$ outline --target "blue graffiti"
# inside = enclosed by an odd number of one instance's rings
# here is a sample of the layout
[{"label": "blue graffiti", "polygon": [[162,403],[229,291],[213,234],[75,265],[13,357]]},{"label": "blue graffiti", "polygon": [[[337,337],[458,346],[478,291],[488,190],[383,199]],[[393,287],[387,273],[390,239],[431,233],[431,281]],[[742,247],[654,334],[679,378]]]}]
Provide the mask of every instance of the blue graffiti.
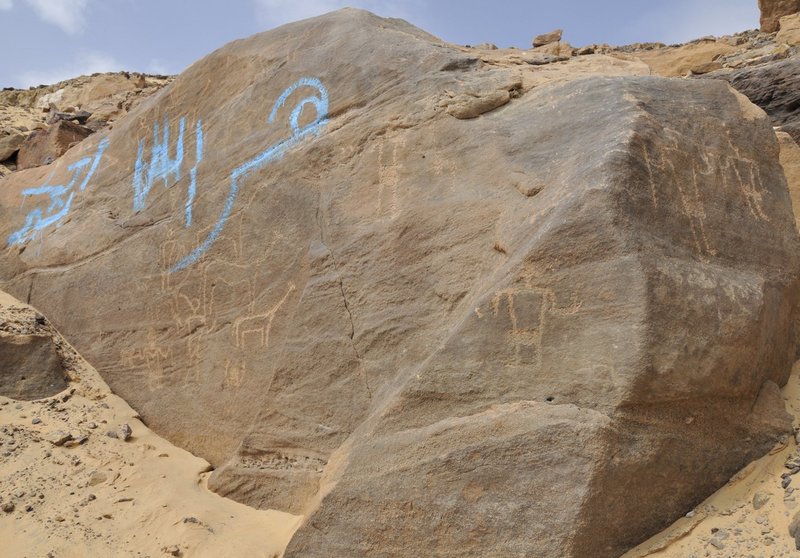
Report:
[{"label": "blue graffiti", "polygon": [[193,204],[196,196],[197,184],[197,177],[198,167],[203,158],[204,140],[202,128],[202,121],[198,120],[196,127],[196,155],[195,164],[190,173],[190,184],[188,192],[187,201],[185,207],[185,227],[191,227],[193,214]]},{"label": "blue graffiti", "polygon": [[[75,186],[79,179],[83,176],[77,191],[83,192],[97,169],[103,154],[109,145],[109,139],[104,139],[99,143],[94,157],[86,157],[67,167],[68,171],[72,172],[72,177],[67,185],[47,185],[52,177],[52,173],[44,185],[26,189],[22,191],[22,196],[48,196],[49,204],[45,210],[37,207],[28,213],[24,224],[21,228],[10,235],[8,239],[8,245],[23,244],[44,229],[53,225],[58,227],[62,221],[69,213],[75,194]],[[88,168],[84,175],[84,170]]]},{"label": "blue graffiti", "polygon": [[[279,111],[286,102],[291,94],[301,87],[310,87],[316,89],[317,93],[299,101],[290,116],[290,124],[293,133],[291,137],[272,146],[250,160],[233,170],[230,176],[230,188],[222,211],[213,228],[204,241],[170,269],[171,273],[185,269],[199,260],[217,240],[232,212],[240,186],[240,181],[253,171],[258,170],[270,163],[279,159],[290,149],[296,146],[301,140],[310,135],[319,135],[323,127],[328,121],[328,110],[329,102],[327,90],[317,78],[303,78],[285,90],[276,102],[268,118],[268,123],[273,124]],[[316,111],[315,120],[301,128],[299,122],[304,106],[312,104]]]},{"label": "blue graffiti", "polygon": [[[169,269],[170,273],[183,270],[199,260],[217,240],[231,215],[242,183],[248,175],[283,157],[286,152],[296,146],[306,137],[320,134],[328,119],[329,98],[325,86],[317,78],[302,78],[284,91],[272,107],[267,122],[273,124],[291,96],[301,88],[315,89],[314,93],[300,99],[289,115],[290,137],[278,142],[236,168],[230,173],[230,185],[222,211],[205,239],[187,255]],[[66,168],[73,174],[67,185],[49,185],[52,174],[42,186],[22,190],[22,196],[48,196],[49,202],[46,208],[38,207],[29,212],[22,227],[9,236],[8,245],[22,244],[34,237],[40,231],[54,224],[57,228],[69,213],[76,193],[84,190],[94,174],[109,143],[109,139],[103,139],[98,145],[95,155],[81,159]],[[153,145],[150,150],[149,160],[145,160],[145,139],[139,140],[133,176],[133,208],[136,213],[146,208],[148,195],[158,180],[162,180],[166,189],[181,180],[184,161],[186,122],[184,117],[180,118],[174,152],[170,154],[170,132],[169,119],[165,115],[163,127],[153,124]],[[195,162],[189,173],[187,199],[184,207],[185,227],[193,226],[193,208],[197,196],[199,167],[204,157],[205,140],[202,121],[198,119],[195,125]],[[305,108],[313,105],[315,117],[309,124],[301,126],[300,120]]]}]

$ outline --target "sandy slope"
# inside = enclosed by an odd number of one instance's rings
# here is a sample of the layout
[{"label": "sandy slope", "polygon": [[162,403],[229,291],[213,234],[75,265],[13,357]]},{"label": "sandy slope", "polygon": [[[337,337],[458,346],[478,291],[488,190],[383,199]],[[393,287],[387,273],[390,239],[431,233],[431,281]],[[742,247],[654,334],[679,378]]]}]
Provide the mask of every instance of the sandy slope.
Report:
[{"label": "sandy slope", "polygon": [[[112,394],[96,372],[60,338],[55,339],[72,381],[69,388],[56,396],[38,401],[16,401],[0,396],[0,555],[6,558],[27,557],[113,557],[118,556],[279,557],[301,518],[274,511],[259,511],[213,494],[204,487],[209,464],[157,436],[136,418],[136,414],[122,399]],[[35,328],[57,335],[49,326],[35,326],[35,311],[0,292],[0,332],[29,333]],[[75,438],[89,437],[82,443],[53,444],[61,431]],[[126,423],[132,428],[132,437],[125,442],[120,429]],[[108,437],[107,432],[114,431],[118,437]]]},{"label": "sandy slope", "polygon": [[[791,473],[784,465],[792,458],[800,456],[800,451],[794,439],[789,439],[784,447],[776,447],[771,454],[747,466],[726,485],[691,512],[668,529],[626,554],[623,558],[698,558],[705,557],[736,558],[771,558],[800,556],[795,541],[789,532],[789,526],[800,510],[800,476],[792,476],[787,489],[782,488],[782,475]],[[800,425],[800,364],[798,362],[783,393],[789,412],[795,415],[795,430]],[[758,504],[767,500],[758,510],[754,502],[758,493]]]}]

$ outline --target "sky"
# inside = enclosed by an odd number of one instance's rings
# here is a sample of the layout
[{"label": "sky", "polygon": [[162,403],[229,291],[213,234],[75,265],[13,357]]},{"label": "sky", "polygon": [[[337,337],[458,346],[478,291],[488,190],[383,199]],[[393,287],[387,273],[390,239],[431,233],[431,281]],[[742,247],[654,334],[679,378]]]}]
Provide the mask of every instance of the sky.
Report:
[{"label": "sky", "polygon": [[577,47],[597,42],[618,45],[639,42],[679,43],[707,35],[723,35],[758,27],[757,0],[587,0],[161,0],[0,0],[0,87],[29,87],[96,72],[127,70],[159,74],[174,74],[226,43],[294,21],[348,6],[360,7],[384,16],[400,17],[448,41],[460,44],[493,43],[500,47],[529,48],[532,36],[563,27],[565,40]]}]

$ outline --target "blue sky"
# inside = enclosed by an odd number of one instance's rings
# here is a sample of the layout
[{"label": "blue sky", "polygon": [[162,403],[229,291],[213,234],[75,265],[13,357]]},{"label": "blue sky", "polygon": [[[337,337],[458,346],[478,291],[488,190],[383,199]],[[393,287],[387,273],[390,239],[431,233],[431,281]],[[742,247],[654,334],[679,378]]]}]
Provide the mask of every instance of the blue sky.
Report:
[{"label": "blue sky", "polygon": [[625,44],[638,41],[682,42],[708,34],[721,35],[758,27],[757,0],[670,0],[666,2],[641,0],[213,0],[0,0],[0,87],[22,87],[53,82],[87,73],[122,70],[156,73],[178,73],[189,64],[231,40],[267,30],[287,22],[324,13],[348,5],[368,9],[380,15],[403,18],[448,41],[463,44],[494,43],[500,46],[529,47],[532,36],[559,27],[565,29],[564,39],[577,46],[593,43]]}]

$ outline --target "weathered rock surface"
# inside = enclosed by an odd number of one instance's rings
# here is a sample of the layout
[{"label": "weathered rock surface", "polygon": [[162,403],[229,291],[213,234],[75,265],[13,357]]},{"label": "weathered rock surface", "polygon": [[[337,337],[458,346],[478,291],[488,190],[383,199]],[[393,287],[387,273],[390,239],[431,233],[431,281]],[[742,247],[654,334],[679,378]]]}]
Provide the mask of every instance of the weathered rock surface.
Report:
[{"label": "weathered rock surface", "polygon": [[[0,163],[13,156],[25,138],[59,120],[73,120],[96,132],[131,110],[154,93],[172,81],[171,77],[120,72],[79,77],[47,86],[41,86],[24,90],[6,89],[0,91]],[[9,166],[0,165],[0,178],[17,169],[13,161]]]},{"label": "weathered rock surface", "polygon": [[19,150],[19,148],[25,139],[24,135],[20,133],[14,133],[0,137],[0,162],[7,160],[16,154]]},{"label": "weathered rock surface", "polygon": [[800,221],[800,146],[789,133],[779,131],[777,134],[780,146],[780,160],[786,176],[788,184],[796,221]]},{"label": "weathered rock surface", "polygon": [[792,15],[781,18],[780,23],[780,28],[775,38],[776,42],[793,46],[800,45],[800,12]]},{"label": "weathered rock surface", "polygon": [[39,335],[17,335],[0,332],[0,394],[20,400],[32,400],[51,396],[65,389],[67,384],[63,366],[50,337]]},{"label": "weathered rock surface", "polygon": [[[793,325],[798,241],[775,136],[765,115],[724,83],[640,77],[557,79],[547,66],[493,66],[406,24],[350,9],[229,44],[188,69],[174,83],[118,121],[111,132],[92,135],[54,167],[14,173],[0,191],[0,233],[10,244],[0,257],[1,285],[39,306],[155,429],[217,465],[210,486],[250,504],[308,514],[286,556],[616,556],[689,509],[786,432],[790,424],[776,386],[785,383],[795,354]],[[576,58],[576,68],[588,68],[601,54]],[[44,183],[43,200],[24,193]],[[454,106],[473,107],[458,118]]]},{"label": "weathered rock surface", "polygon": [[553,43],[557,43],[560,42],[563,34],[563,29],[556,29],[556,30],[543,34],[536,36],[532,41],[532,45],[534,48],[539,47]]},{"label": "weathered rock surface", "polygon": [[637,57],[649,65],[656,74],[667,77],[679,77],[690,73],[703,74],[722,68],[719,59],[723,55],[736,51],[735,47],[722,41],[701,41],[674,48],[664,47],[637,53]]},{"label": "weathered rock surface", "polygon": [[[280,556],[301,518],[280,512],[255,510],[209,492],[202,481],[210,466],[207,462],[171,444],[148,429],[129,405],[111,392],[99,375],[36,310],[0,291],[0,408],[0,538],[3,557],[44,556],[104,557],[141,556],[160,557],[164,547],[179,548],[178,556],[211,557]],[[38,338],[36,344],[54,346],[70,382],[57,392],[51,391],[46,398],[29,401],[9,397],[16,387],[5,382],[9,355],[5,342],[11,340],[27,350],[30,359],[31,337]],[[120,431],[115,439],[99,433],[99,424]],[[133,435],[125,442],[122,431],[125,426]],[[20,358],[18,350],[10,358]]]},{"label": "weathered rock surface", "polygon": [[800,12],[800,0],[759,0],[758,4],[761,11],[761,31],[771,33],[778,31],[780,26],[780,19],[785,16]]},{"label": "weathered rock surface", "polygon": [[775,126],[785,127],[788,132],[794,136],[796,141],[800,141],[800,55],[785,60],[714,76],[729,81],[733,87],[745,95],[754,103],[766,111]]},{"label": "weathered rock surface", "polygon": [[93,133],[92,130],[76,123],[64,120],[60,120],[47,128],[33,133],[20,145],[17,157],[17,169],[22,170],[50,164],[66,152],[69,148],[83,140]]}]

